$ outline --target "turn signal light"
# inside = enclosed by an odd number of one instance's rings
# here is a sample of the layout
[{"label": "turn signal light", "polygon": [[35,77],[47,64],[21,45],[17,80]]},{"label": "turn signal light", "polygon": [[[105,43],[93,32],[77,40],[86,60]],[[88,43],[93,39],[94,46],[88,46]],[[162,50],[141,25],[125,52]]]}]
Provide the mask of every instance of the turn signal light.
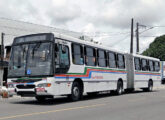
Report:
[{"label": "turn signal light", "polygon": [[51,83],[47,83],[47,87],[50,87],[51,85]]}]

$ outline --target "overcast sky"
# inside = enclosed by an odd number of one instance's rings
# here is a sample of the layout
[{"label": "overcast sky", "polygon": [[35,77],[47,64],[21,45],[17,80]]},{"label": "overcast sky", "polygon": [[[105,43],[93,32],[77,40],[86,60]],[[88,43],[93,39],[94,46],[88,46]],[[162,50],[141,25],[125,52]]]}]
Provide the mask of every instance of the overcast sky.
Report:
[{"label": "overcast sky", "polygon": [[[130,39],[130,26],[131,18],[134,18],[135,22],[138,22],[143,25],[147,26],[147,28],[140,28],[140,32],[153,26],[165,26],[165,13],[164,15],[165,7],[165,0],[0,0],[0,17],[29,22],[38,24],[51,26],[74,31],[81,32],[92,37],[96,40],[102,42],[103,44],[119,50],[125,51],[129,51]],[[147,48],[149,44],[154,40],[154,37],[148,37],[151,36],[157,36],[165,34],[165,27],[155,27],[145,32],[140,35],[140,52]]]}]

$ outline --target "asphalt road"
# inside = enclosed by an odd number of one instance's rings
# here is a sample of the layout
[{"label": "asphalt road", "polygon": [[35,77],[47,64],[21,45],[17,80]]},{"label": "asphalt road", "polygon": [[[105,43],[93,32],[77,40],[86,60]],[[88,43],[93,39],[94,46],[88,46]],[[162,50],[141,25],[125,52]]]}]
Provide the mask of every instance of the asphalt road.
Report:
[{"label": "asphalt road", "polygon": [[0,120],[164,120],[165,118],[165,90],[157,90],[153,92],[142,92],[140,91],[128,94],[120,95],[122,96],[117,96],[106,94],[102,94],[96,97],[93,97],[85,96],[83,100],[76,102],[71,102],[64,97],[48,100],[44,103],[40,103],[36,101],[32,98],[28,98],[20,99],[21,98],[1,99],[0,102]]}]

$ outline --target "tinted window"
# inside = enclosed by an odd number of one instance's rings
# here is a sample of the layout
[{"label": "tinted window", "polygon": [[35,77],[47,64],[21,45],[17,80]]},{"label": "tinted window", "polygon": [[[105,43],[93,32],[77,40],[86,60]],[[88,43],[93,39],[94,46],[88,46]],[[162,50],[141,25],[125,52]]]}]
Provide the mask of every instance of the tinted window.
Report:
[{"label": "tinted window", "polygon": [[158,71],[160,70],[160,66],[159,62],[155,62],[155,67],[154,65],[155,71],[159,72]]},{"label": "tinted window", "polygon": [[123,69],[124,68],[125,68],[124,55],[119,54],[117,55],[118,59],[118,67]]},{"label": "tinted window", "polygon": [[[66,73],[68,71],[70,63],[69,62],[69,48],[66,46],[58,45],[55,46],[57,47],[58,46],[58,49],[56,49],[55,54],[55,72],[58,73]],[[64,50],[66,51],[63,51]]]},{"label": "tinted window", "polygon": [[90,47],[85,47],[85,61],[86,65],[91,66],[95,66],[96,64],[96,52],[94,48]]},{"label": "tinted window", "polygon": [[98,50],[98,66],[102,67],[106,67],[107,66],[106,63],[106,52],[102,50]]},{"label": "tinted window", "polygon": [[141,70],[140,59],[141,58],[135,58],[134,60],[135,70]]},{"label": "tinted window", "polygon": [[153,61],[149,60],[149,71],[154,71],[154,65]]},{"label": "tinted window", "polygon": [[109,52],[108,55],[109,67],[112,68],[116,68],[116,57],[115,53]]},{"label": "tinted window", "polygon": [[84,63],[83,51],[83,47],[80,45],[76,44],[72,44],[72,56],[73,62],[74,64],[83,65]]},{"label": "tinted window", "polygon": [[147,60],[146,59],[142,59],[142,69],[143,71],[147,71],[148,69]]}]

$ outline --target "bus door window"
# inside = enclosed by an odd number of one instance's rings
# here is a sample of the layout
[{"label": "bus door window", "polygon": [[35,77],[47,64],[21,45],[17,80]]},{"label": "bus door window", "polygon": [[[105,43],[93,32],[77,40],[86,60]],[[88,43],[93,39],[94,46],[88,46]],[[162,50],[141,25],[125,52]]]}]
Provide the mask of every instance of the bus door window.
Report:
[{"label": "bus door window", "polygon": [[66,73],[68,71],[69,67],[70,63],[69,65],[69,48],[67,46],[59,44],[60,45],[57,44],[54,46],[58,48],[55,49],[55,72],[58,73]]}]

